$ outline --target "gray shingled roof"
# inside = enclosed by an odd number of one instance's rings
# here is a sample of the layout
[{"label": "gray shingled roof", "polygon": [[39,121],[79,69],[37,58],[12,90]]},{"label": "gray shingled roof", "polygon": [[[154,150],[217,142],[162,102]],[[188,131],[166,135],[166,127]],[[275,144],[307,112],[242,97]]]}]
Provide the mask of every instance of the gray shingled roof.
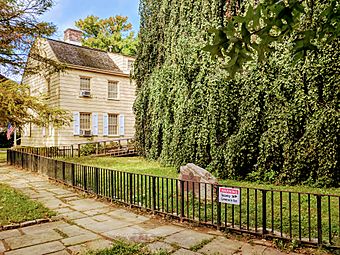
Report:
[{"label": "gray shingled roof", "polygon": [[93,68],[118,72],[122,72],[114,62],[109,56],[108,53],[100,50],[88,48],[88,47],[79,46],[63,42],[50,39],[47,40],[53,51],[55,55],[59,61],[66,64],[70,64],[80,66]]}]

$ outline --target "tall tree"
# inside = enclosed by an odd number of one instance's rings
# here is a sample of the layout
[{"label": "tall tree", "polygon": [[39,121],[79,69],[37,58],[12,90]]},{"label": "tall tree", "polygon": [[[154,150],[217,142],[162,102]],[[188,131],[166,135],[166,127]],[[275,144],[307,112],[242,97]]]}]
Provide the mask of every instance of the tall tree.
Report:
[{"label": "tall tree", "polygon": [[[245,11],[244,6],[238,6],[239,1],[227,1],[237,4],[230,7],[225,5],[226,0],[161,0],[157,1],[141,0],[141,12],[140,44],[135,66],[135,76],[137,87],[137,96],[134,106],[136,118],[136,139],[141,152],[147,157],[157,159],[167,164],[181,165],[192,162],[202,166],[224,178],[247,179],[253,180],[294,184],[299,183],[322,186],[340,186],[340,108],[340,86],[339,71],[340,43],[339,39],[321,41],[316,52],[309,53],[305,61],[294,62],[293,43],[295,32],[291,33],[292,39],[287,33],[282,41],[273,43],[274,50],[265,51],[266,61],[258,61],[253,55],[247,56],[255,59],[248,62],[244,72],[240,72],[231,80],[225,67],[226,58],[216,61],[201,48],[214,40],[207,33],[211,27],[225,26],[227,14],[234,17],[238,10]],[[314,9],[313,20],[322,20],[323,16],[321,10],[329,6],[332,0]],[[235,54],[242,58],[244,44],[231,40],[242,47],[235,49]],[[242,27],[235,26],[235,37],[240,38]],[[221,54],[228,54],[229,47]],[[305,7],[306,14],[312,9]],[[280,2],[287,3],[292,1],[285,0]]]},{"label": "tall tree", "polygon": [[[34,123],[38,125],[51,121],[57,125],[62,125],[67,123],[69,119],[65,112],[59,109],[49,107],[45,102],[43,98],[31,96],[29,92],[29,88],[25,85],[9,80],[4,76],[11,76],[25,72],[25,75],[42,74],[42,72],[46,75],[62,70],[63,66],[56,62],[46,58],[34,45],[36,38],[44,36],[51,36],[55,31],[55,26],[50,23],[39,21],[38,17],[51,8],[54,0],[0,0],[0,71],[4,74],[0,76],[0,125],[5,126],[9,122],[17,126],[21,126],[27,123]],[[28,55],[32,64],[26,66]]]},{"label": "tall tree", "polygon": [[131,31],[132,27],[132,23],[128,23],[128,17],[116,15],[115,17],[110,17],[106,19],[101,19],[97,16],[89,15],[85,19],[81,19],[75,22],[76,27],[83,31],[83,45],[91,47],[105,50],[132,56],[136,54],[137,49],[138,41],[134,34],[135,33]]},{"label": "tall tree", "polygon": [[[217,28],[211,29],[210,33],[214,34],[214,38],[213,43],[205,47],[205,50],[210,51],[213,57],[219,57],[227,60],[226,66],[231,76],[243,69],[244,63],[257,59],[264,62],[267,53],[275,50],[274,43],[280,43],[289,40],[293,47],[292,50],[296,61],[304,59],[309,51],[317,51],[320,45],[336,40],[340,37],[340,5],[338,0],[330,0],[326,1],[314,0],[289,0],[285,1],[279,0],[247,1],[226,0],[225,24]],[[236,5],[242,2],[241,7]]]}]

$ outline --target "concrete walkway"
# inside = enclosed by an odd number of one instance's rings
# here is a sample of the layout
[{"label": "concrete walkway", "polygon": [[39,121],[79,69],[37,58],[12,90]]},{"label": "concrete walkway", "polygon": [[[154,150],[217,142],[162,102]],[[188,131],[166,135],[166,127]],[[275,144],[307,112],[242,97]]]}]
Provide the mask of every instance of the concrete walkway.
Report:
[{"label": "concrete walkway", "polygon": [[219,232],[207,229],[190,229],[186,227],[168,223],[154,217],[139,215],[122,207],[92,199],[86,198],[73,190],[51,182],[47,178],[3,164],[0,167],[0,182],[8,184],[26,194],[34,200],[40,201],[47,207],[57,212],[60,219],[54,222],[42,224],[10,230],[0,232],[0,254],[11,255],[26,255],[53,254],[57,255],[72,254],[80,254],[89,249],[102,249],[111,245],[113,240],[120,238],[124,238],[130,241],[143,242],[153,251],[164,249],[176,255],[207,254],[266,254],[271,255],[284,254],[270,247],[258,244],[254,245],[236,240],[230,240],[226,238]]}]

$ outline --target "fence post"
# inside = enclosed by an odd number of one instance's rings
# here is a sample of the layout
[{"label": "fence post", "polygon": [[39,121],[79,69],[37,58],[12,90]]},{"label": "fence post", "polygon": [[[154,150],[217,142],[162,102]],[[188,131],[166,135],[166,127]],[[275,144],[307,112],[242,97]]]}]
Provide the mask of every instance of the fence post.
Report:
[{"label": "fence post", "polygon": [[71,175],[72,185],[74,188],[75,184],[75,164],[73,163],[71,163]]},{"label": "fence post", "polygon": [[185,215],[184,214],[184,205],[185,203],[184,198],[185,200],[184,195],[184,181],[182,180],[180,180],[180,184],[181,196],[181,213],[180,218],[182,222]]},{"label": "fence post", "polygon": [[267,203],[266,195],[267,191],[266,190],[262,190],[262,235],[263,235],[267,234],[267,229],[266,224],[267,220],[266,216],[267,218],[267,205],[266,201]]},{"label": "fence post", "polygon": [[62,177],[64,183],[65,181],[65,163],[63,160],[62,165]]},{"label": "fence post", "polygon": [[320,195],[316,195],[317,205],[317,220],[318,236],[318,245],[321,246],[322,246],[322,216],[321,205],[321,201],[322,197]]},{"label": "fence post", "polygon": [[7,164],[11,164],[10,157],[10,151],[9,149],[6,151],[7,155],[7,159],[6,157]]},{"label": "fence post", "polygon": [[95,182],[96,186],[95,187],[95,191],[96,195],[99,195],[99,169],[97,168],[95,168]]},{"label": "fence post", "polygon": [[78,144],[78,157],[80,157],[81,153],[80,148],[80,144]]},{"label": "fence post", "polygon": [[99,153],[99,143],[100,142],[96,143],[96,155],[100,154]]},{"label": "fence post", "polygon": [[73,159],[74,155],[74,148],[72,144],[71,146],[71,156]]},{"label": "fence post", "polygon": [[154,175],[152,178],[152,194],[153,198],[152,207],[153,205],[152,210],[155,211],[156,209],[156,195],[157,197],[156,188],[156,178]]},{"label": "fence post", "polygon": [[58,162],[56,159],[54,162],[54,178],[57,179],[57,172],[58,166]]},{"label": "fence post", "polygon": [[220,230],[221,222],[221,202],[219,200],[219,186],[217,185],[215,186],[214,184],[213,188],[217,187],[216,188],[216,196],[217,212],[217,230]]},{"label": "fence post", "polygon": [[129,175],[130,179],[129,177],[129,183],[130,193],[129,191],[130,195],[130,206],[132,206],[133,202],[133,191],[132,182],[132,178],[133,174],[131,172]]}]

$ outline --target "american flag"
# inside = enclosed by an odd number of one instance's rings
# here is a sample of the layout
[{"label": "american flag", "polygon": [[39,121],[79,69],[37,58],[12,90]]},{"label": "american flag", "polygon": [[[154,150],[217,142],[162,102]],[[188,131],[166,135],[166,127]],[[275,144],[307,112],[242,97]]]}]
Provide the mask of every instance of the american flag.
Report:
[{"label": "american flag", "polygon": [[11,136],[15,129],[9,122],[7,129],[7,140],[10,140]]}]

